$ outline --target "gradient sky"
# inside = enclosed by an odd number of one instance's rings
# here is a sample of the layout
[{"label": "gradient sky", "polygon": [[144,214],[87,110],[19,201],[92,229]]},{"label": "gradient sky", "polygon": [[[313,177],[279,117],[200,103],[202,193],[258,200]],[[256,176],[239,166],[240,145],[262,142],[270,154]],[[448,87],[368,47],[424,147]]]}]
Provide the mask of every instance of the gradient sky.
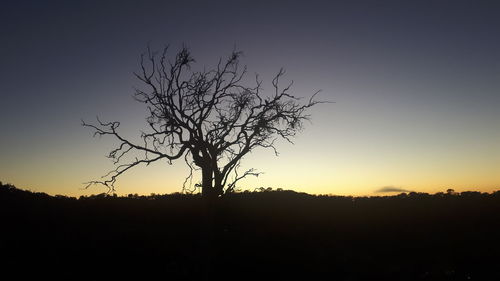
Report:
[{"label": "gradient sky", "polygon": [[[243,63],[247,65],[250,73],[258,72],[268,90],[273,75],[283,66],[287,71],[286,79],[294,80],[294,95],[308,96],[317,90],[322,90],[320,98],[337,103],[318,106],[311,111],[312,121],[295,140],[295,146],[283,142],[278,145],[280,157],[267,150],[257,150],[245,158],[244,167],[254,167],[265,174],[240,183],[243,188],[252,189],[262,186],[325,194],[370,195],[384,186],[431,193],[452,188],[458,191],[471,190],[491,192],[500,187],[500,1],[300,1],[251,1],[4,1],[0,13],[0,93],[0,180],[34,191],[75,196],[104,192],[106,188],[96,187],[81,191],[83,182],[98,178],[114,167],[104,155],[113,147],[113,139],[94,139],[90,130],[80,126],[81,120],[94,121],[97,114],[104,120],[121,120],[124,134],[134,137],[145,125],[146,108],[132,99],[133,89],[142,85],[131,73],[139,69],[139,56],[149,44],[157,50],[169,43],[174,51],[184,43],[189,46],[200,67],[210,67],[236,47],[244,52]],[[164,162],[130,171],[117,182],[117,194],[169,193],[180,191],[187,169],[182,161],[171,166]]]}]

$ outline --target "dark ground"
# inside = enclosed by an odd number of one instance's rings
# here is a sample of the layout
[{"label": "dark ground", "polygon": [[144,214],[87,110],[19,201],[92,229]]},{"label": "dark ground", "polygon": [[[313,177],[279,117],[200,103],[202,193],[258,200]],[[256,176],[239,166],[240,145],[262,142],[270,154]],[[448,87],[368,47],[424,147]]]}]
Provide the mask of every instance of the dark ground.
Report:
[{"label": "dark ground", "polygon": [[387,197],[360,198],[315,196],[289,191],[273,191],[235,194],[223,199],[209,212],[199,196],[180,195],[115,197],[103,195],[77,199],[18,190],[9,185],[0,185],[0,235],[1,275],[15,274],[13,280],[32,275],[54,279],[118,280],[123,279],[150,280],[239,280],[243,279],[276,280],[500,280],[500,192],[488,194],[474,192],[432,195],[417,193]]}]

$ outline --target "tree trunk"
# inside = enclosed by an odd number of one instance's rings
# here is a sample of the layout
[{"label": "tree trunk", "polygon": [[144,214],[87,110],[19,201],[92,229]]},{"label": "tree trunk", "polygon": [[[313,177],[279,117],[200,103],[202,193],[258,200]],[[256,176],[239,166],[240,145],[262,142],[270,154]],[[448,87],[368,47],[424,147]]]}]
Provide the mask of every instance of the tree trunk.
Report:
[{"label": "tree trunk", "polygon": [[224,192],[222,184],[222,177],[219,172],[218,174],[217,171],[214,176],[214,187],[213,185],[214,190],[218,197],[219,196],[223,196],[224,194]]},{"label": "tree trunk", "polygon": [[213,195],[217,196],[212,185],[213,179],[213,174],[211,169],[209,168],[202,168],[202,197],[207,198],[211,198],[215,196]]}]

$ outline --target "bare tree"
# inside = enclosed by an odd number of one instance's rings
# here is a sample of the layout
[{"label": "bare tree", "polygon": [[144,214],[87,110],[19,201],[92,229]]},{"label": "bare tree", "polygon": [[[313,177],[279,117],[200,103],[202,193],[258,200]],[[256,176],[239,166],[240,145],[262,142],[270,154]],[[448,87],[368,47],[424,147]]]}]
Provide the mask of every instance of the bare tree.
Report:
[{"label": "bare tree", "polygon": [[[201,170],[202,178],[201,187],[203,197],[217,197],[234,191],[237,182],[247,176],[259,176],[258,171],[251,169],[242,172],[238,171],[242,158],[256,147],[271,148],[276,154],[275,141],[280,138],[292,143],[292,138],[302,129],[303,121],[308,120],[309,116],[306,111],[313,106],[321,102],[314,99],[316,92],[305,103],[301,103],[301,99],[288,93],[293,82],[283,87],[279,86],[280,78],[285,74],[282,68],[272,80],[273,91],[267,95],[262,94],[262,82],[256,74],[254,87],[243,86],[243,79],[246,73],[246,67],[240,67],[239,62],[241,52],[233,51],[227,59],[220,59],[216,67],[210,70],[194,71],[190,67],[195,61],[185,46],[170,61],[167,57],[168,46],[160,53],[155,53],[148,48],[147,53],[141,55],[141,71],[133,74],[146,85],[144,90],[136,90],[134,98],[148,107],[149,114],[146,119],[149,131],[141,133],[142,143],[134,143],[118,132],[120,122],[103,122],[97,119],[98,124],[90,124],[83,122],[83,126],[90,127],[95,131],[94,136],[110,135],[120,143],[107,155],[116,163],[116,168],[104,176],[102,180],[89,182],[87,187],[93,184],[103,184],[113,191],[115,182],[120,175],[139,164],[147,164],[164,159],[170,163],[182,157],[191,170],[183,186],[184,191],[193,192],[197,189],[188,183],[192,180],[194,170]],[[126,155],[138,155],[142,156],[134,156],[132,160],[124,161]]]}]

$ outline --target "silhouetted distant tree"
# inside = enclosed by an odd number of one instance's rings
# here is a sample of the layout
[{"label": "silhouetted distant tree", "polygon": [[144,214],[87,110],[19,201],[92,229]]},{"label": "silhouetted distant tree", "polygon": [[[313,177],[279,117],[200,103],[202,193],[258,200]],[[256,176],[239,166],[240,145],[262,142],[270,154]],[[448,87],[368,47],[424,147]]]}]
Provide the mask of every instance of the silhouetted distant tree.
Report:
[{"label": "silhouetted distant tree", "polygon": [[[83,126],[89,127],[95,130],[94,136],[110,135],[118,141],[118,146],[107,155],[118,166],[99,181],[90,181],[87,187],[93,184],[103,184],[113,191],[117,178],[126,171],[140,164],[148,164],[160,160],[172,161],[183,158],[191,170],[183,186],[184,191],[193,192],[201,186],[203,197],[217,197],[233,191],[237,182],[247,176],[259,176],[254,168],[241,172],[237,172],[242,158],[256,147],[270,148],[277,154],[274,142],[278,139],[284,139],[291,142],[296,133],[302,129],[303,121],[308,119],[307,109],[321,102],[314,99],[316,92],[304,103],[290,93],[291,82],[282,88],[279,83],[285,72],[281,69],[272,80],[273,91],[267,95],[262,93],[262,82],[256,74],[254,86],[247,86],[243,82],[247,67],[240,67],[239,63],[241,52],[233,51],[226,60],[220,59],[216,67],[210,70],[194,71],[190,68],[195,61],[188,49],[184,46],[171,61],[167,57],[168,47],[160,53],[153,52],[148,48],[147,52],[141,56],[141,71],[134,75],[145,84],[146,88],[135,92],[135,99],[147,106],[150,115],[146,118],[150,131],[141,133],[142,143],[136,143],[124,137],[119,131],[120,122],[103,122],[97,119],[98,124],[90,124],[83,122]],[[202,182],[193,188],[190,182],[196,169],[201,170]],[[133,155],[133,160],[129,161],[121,160],[126,155]]]},{"label": "silhouetted distant tree", "polygon": [[452,188],[448,189],[447,188],[446,193],[449,195],[456,195],[457,194],[454,189],[450,189]]}]

